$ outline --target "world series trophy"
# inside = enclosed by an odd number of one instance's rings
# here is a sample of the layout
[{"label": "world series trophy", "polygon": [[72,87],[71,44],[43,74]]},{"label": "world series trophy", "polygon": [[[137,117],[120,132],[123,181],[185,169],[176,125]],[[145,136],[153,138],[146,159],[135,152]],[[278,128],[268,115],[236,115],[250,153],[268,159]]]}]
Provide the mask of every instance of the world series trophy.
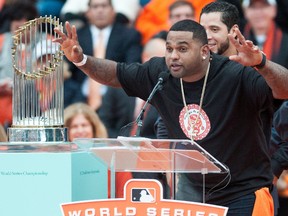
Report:
[{"label": "world series trophy", "polygon": [[13,87],[13,116],[12,125],[8,130],[8,140],[11,142],[61,142],[67,141],[67,129],[63,127],[64,122],[63,81],[64,83],[63,72],[63,55],[59,44],[53,42],[53,39],[59,37],[54,30],[55,26],[63,31],[63,27],[58,18],[54,18],[45,16],[34,19],[27,22],[16,31],[13,38],[12,57],[14,73]]}]

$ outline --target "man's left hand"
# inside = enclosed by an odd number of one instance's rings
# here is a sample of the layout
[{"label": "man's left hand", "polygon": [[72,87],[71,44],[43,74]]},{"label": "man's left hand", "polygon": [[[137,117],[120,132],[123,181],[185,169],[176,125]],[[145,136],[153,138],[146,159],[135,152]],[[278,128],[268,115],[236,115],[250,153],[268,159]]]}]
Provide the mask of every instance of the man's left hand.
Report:
[{"label": "man's left hand", "polygon": [[258,65],[261,63],[263,56],[261,51],[258,46],[254,45],[252,41],[248,40],[246,40],[244,36],[243,36],[238,28],[237,29],[236,27],[235,32],[237,36],[235,38],[232,34],[228,34],[228,37],[231,43],[234,45],[238,52],[238,55],[230,55],[229,59],[237,62],[245,66],[253,66]]}]

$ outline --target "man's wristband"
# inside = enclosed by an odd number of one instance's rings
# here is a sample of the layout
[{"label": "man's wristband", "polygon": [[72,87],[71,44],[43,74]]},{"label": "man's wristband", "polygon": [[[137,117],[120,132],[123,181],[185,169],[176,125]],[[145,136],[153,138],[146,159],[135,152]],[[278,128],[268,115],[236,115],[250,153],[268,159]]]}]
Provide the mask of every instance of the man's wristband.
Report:
[{"label": "man's wristband", "polygon": [[88,58],[87,55],[83,54],[83,58],[82,61],[77,63],[74,62],[72,63],[78,67],[82,66],[86,64]]},{"label": "man's wristband", "polygon": [[260,64],[253,66],[254,68],[259,69],[263,68],[265,66],[266,62],[266,56],[262,51],[262,60]]}]

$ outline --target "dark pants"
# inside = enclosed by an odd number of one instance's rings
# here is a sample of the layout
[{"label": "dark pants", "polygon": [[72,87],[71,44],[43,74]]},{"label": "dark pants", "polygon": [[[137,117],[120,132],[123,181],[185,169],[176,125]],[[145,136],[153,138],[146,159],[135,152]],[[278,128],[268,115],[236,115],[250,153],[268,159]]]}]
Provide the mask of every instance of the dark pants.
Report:
[{"label": "dark pants", "polygon": [[[254,206],[256,198],[256,196],[254,192],[253,192],[249,194],[238,198],[231,201],[219,204],[220,206],[224,206],[229,208],[228,211],[227,216],[252,216]],[[181,200],[199,202],[203,202],[203,188],[199,186],[197,188],[194,184],[192,188],[190,183],[189,185],[189,180],[187,180],[187,176],[185,175],[179,175],[178,181],[176,198],[177,200]]]},{"label": "dark pants", "polygon": [[251,216],[253,211],[254,205],[256,198],[255,194],[253,193],[241,197],[226,204],[224,205],[229,208],[227,216]]}]

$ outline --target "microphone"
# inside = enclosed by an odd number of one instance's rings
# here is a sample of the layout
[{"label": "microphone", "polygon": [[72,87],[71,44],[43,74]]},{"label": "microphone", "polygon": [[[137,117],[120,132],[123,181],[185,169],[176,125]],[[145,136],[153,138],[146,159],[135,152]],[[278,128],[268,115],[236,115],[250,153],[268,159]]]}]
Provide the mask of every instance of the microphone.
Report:
[{"label": "microphone", "polygon": [[140,136],[140,132],[143,125],[143,119],[145,111],[148,105],[155,94],[158,90],[162,90],[163,88],[163,84],[168,80],[169,76],[169,72],[162,71],[159,75],[158,81],[154,87],[152,91],[147,99],[145,103],[141,109],[140,112],[137,117],[135,121],[137,125],[137,128],[135,136],[138,137]]}]

